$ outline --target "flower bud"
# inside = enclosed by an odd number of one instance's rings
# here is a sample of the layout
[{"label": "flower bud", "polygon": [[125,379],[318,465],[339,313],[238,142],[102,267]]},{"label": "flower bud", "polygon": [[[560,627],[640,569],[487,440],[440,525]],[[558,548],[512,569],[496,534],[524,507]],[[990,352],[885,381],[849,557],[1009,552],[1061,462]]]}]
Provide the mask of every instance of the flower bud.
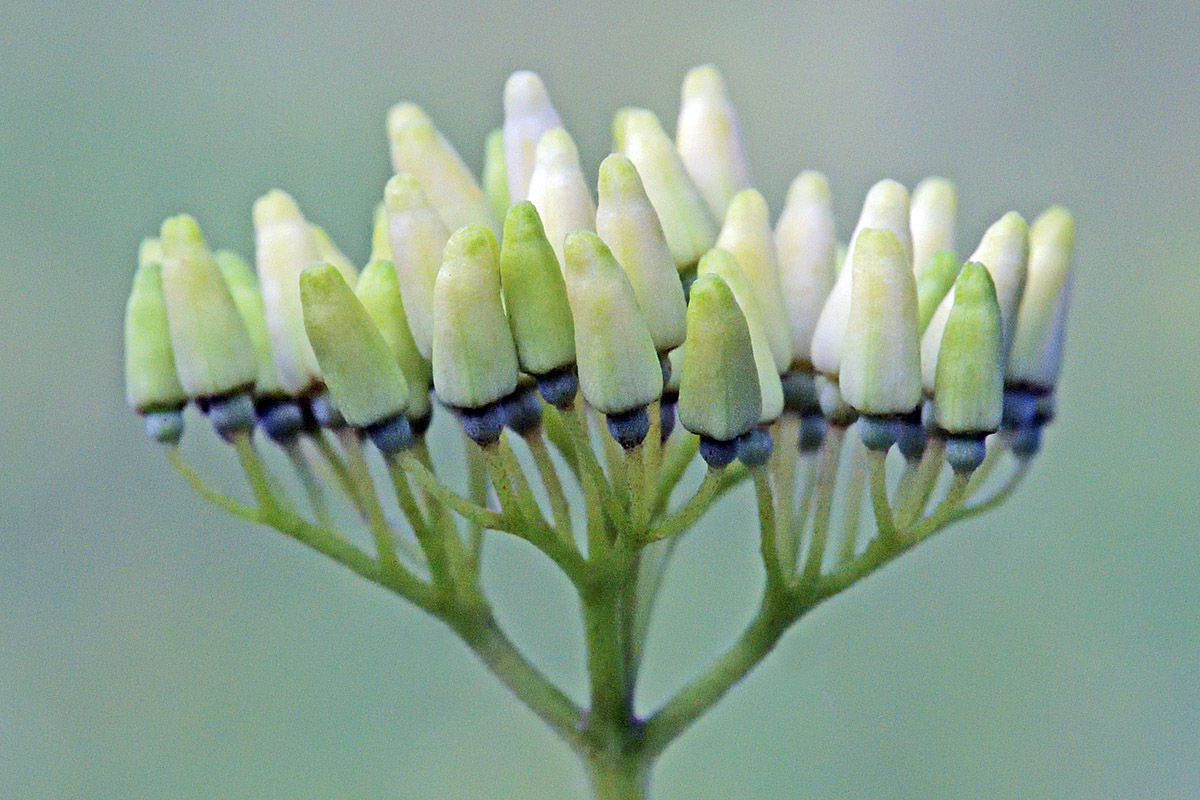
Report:
[{"label": "flower bud", "polygon": [[537,146],[535,166],[529,185],[528,198],[538,210],[546,235],[561,265],[563,261],[564,241],[568,234],[577,230],[595,230],[596,209],[579,163],[578,149],[564,128],[555,128],[545,133]]},{"label": "flower bud", "polygon": [[765,200],[757,190],[746,189],[732,197],[716,246],[734,255],[753,289],[762,314],[776,371],[781,374],[788,370],[792,362],[792,350],[787,310],[784,303],[774,239],[770,225],[768,208]]},{"label": "flower bud", "polygon": [[338,270],[328,263],[318,262],[305,269],[300,276],[300,289],[305,327],[332,399],[348,424],[360,428],[372,426],[402,414],[408,405],[409,392],[398,362],[382,335]]},{"label": "flower bud", "polygon": [[403,103],[391,108],[387,122],[393,168],[396,173],[408,173],[414,176],[448,229],[452,230],[478,223],[495,230],[496,224],[489,202],[470,171],[457,152],[436,128],[423,110],[411,103]]},{"label": "flower bud", "polygon": [[957,213],[957,193],[953,183],[941,177],[930,177],[921,181],[913,191],[911,204],[910,225],[913,247],[913,261],[916,274],[919,278],[930,265],[935,254],[942,250],[955,250],[955,229]]},{"label": "flower bud", "polygon": [[846,332],[850,309],[852,264],[858,235],[862,230],[870,228],[889,230],[895,235],[910,266],[912,249],[909,227],[909,195],[905,188],[894,180],[886,179],[875,184],[868,192],[858,222],[850,240],[842,268],[819,317],[813,336],[812,361],[815,369],[833,378],[837,377],[841,366],[842,344]]},{"label": "flower bud", "polygon": [[492,129],[486,140],[485,147],[485,158],[482,176],[483,190],[491,205],[493,213],[500,220],[504,219],[510,204],[504,145],[503,129]]},{"label": "flower bud", "polygon": [[918,316],[919,330],[924,333],[938,307],[952,287],[963,265],[952,250],[944,250],[935,254],[926,268],[917,278],[918,306]]},{"label": "flower bud", "polygon": [[830,192],[825,176],[816,171],[804,171],[794,180],[789,189],[786,204],[775,228],[775,241],[779,264],[780,284],[789,323],[794,368],[806,370],[811,368],[811,350],[813,333],[823,306],[836,279],[837,271],[835,229]]},{"label": "flower bud", "polygon": [[376,205],[373,215],[373,223],[371,243],[371,255],[369,260],[393,260],[390,241],[389,224],[387,209],[385,202],[381,202]]},{"label": "flower bud", "polygon": [[385,194],[392,259],[397,270],[406,316],[419,352],[427,359],[431,359],[433,334],[433,297],[435,280],[442,262],[443,253],[449,234],[442,220],[427,199],[416,178],[408,174],[397,174],[386,183]]},{"label": "flower bud", "polygon": [[761,396],[760,407],[760,422],[767,423],[777,419],[783,409],[783,394],[782,385],[770,347],[769,337],[758,298],[737,259],[729,252],[719,248],[713,248],[702,258],[698,268],[698,276],[714,274],[720,277],[732,292],[745,319],[750,333]]},{"label": "flower bud", "polygon": [[442,267],[437,274],[433,296],[433,372],[435,389],[442,402],[455,408],[478,409],[502,399],[516,388],[518,373],[517,353],[502,304],[499,266],[496,239],[488,228],[476,225],[461,229],[452,235],[446,245]]},{"label": "flower bud", "polygon": [[145,239],[141,245],[139,259],[125,313],[125,362],[126,394],[129,405],[142,414],[179,409],[187,402],[188,397],[177,376],[165,300],[163,294],[161,247],[157,239]]},{"label": "flower bud", "polygon": [[630,159],[637,169],[647,194],[658,216],[678,270],[687,271],[694,267],[702,255],[716,242],[717,226],[700,192],[687,173],[678,153],[653,112],[642,109],[622,109],[614,120],[615,150]]},{"label": "flower bud", "polygon": [[215,253],[215,260],[234,301],[251,341],[256,358],[257,370],[254,392],[256,398],[284,398],[286,394],[279,379],[271,345],[270,335],[266,320],[263,300],[254,272],[246,261],[233,252],[222,250]]},{"label": "flower bud", "polygon": [[1065,321],[1071,293],[1071,267],[1074,247],[1075,225],[1070,212],[1058,205],[1043,213],[1031,226],[1027,285],[1021,300],[1007,370],[1007,380],[1010,384],[1028,386],[1040,391],[1051,390],[1057,381],[1061,366]]},{"label": "flower bud", "polygon": [[861,414],[875,416],[907,414],[917,407],[921,399],[921,366],[918,328],[916,283],[908,257],[892,231],[868,228],[860,231],[856,239],[851,265],[852,289],[848,323],[843,346],[839,386],[845,400]]},{"label": "flower bud", "polygon": [[731,441],[753,429],[760,422],[762,394],[757,377],[762,373],[757,366],[747,320],[731,289],[716,272],[700,275],[693,285],[687,312],[687,337],[683,349],[683,372],[679,389],[678,416],[680,423],[689,431],[717,441]]},{"label": "flower bud", "polygon": [[599,203],[596,215],[597,232],[624,270],[633,290],[643,317],[648,325],[656,351],[661,354],[681,346],[686,333],[686,301],[681,281],[660,223],[635,167],[629,159],[619,154],[611,154],[601,163],[598,184]]},{"label": "flower bud", "polygon": [[500,274],[505,308],[522,370],[532,375],[545,375],[576,363],[574,330],[564,277],[557,257],[546,236],[536,208],[530,200],[513,205],[506,216],[500,258]]},{"label": "flower bud", "polygon": [[565,280],[575,329],[576,352],[581,389],[587,402],[605,415],[620,415],[643,407],[661,396],[663,385],[662,371],[649,330],[642,316],[629,280],[605,244],[596,234],[580,231],[567,236]]},{"label": "flower bud", "polygon": [[551,102],[544,84],[536,73],[529,71],[516,71],[508,78],[504,90],[503,154],[507,170],[507,186],[508,202],[514,204],[527,199],[531,180],[535,168],[537,148],[545,132],[563,126],[563,122]]},{"label": "flower bud", "polygon": [[739,191],[751,185],[737,114],[727,96],[723,78],[713,65],[703,65],[688,72],[683,81],[681,104],[676,133],[676,144],[681,160],[716,219],[724,219],[730,199]]},{"label": "flower bud", "polygon": [[991,276],[982,264],[972,262],[965,265],[955,283],[954,298],[941,342],[934,387],[934,420],[938,427],[951,434],[986,434],[996,431],[1001,421],[1003,389],[1002,323],[999,305]]},{"label": "flower bud", "polygon": [[176,371],[181,385],[191,398],[205,400],[233,395],[253,387],[257,374],[253,345],[230,292],[202,236],[198,224],[191,216],[181,215],[164,220],[161,230],[162,263],[162,284]]},{"label": "flower bud", "polygon": [[310,225],[312,235],[317,248],[318,260],[331,264],[338,270],[347,284],[353,286],[358,278],[358,270],[355,264],[339,249],[325,230],[318,225]]},{"label": "flower bud", "polygon": [[396,269],[390,260],[373,258],[362,270],[355,288],[355,294],[369,317],[381,334],[401,369],[409,392],[406,414],[412,421],[425,420],[432,412],[429,396],[432,378],[432,366],[417,350],[404,310]]},{"label": "flower bud", "polygon": [[320,370],[305,332],[299,290],[299,277],[302,271],[318,259],[317,245],[310,226],[304,218],[293,198],[281,190],[272,190],[258,199],[254,204],[253,215],[256,237],[256,263],[267,323],[280,384],[288,394],[297,396],[310,392],[320,383]]}]

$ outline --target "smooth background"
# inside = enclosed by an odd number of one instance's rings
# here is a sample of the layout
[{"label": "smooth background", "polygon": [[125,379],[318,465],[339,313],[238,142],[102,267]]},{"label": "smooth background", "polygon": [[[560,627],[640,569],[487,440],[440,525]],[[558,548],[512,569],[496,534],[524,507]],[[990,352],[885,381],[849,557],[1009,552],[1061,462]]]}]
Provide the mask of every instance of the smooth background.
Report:
[{"label": "smooth background", "polygon": [[[213,242],[250,251],[250,202],[274,184],[288,188],[357,260],[366,256],[368,215],[387,176],[383,113],[401,98],[420,102],[477,167],[485,131],[499,122],[502,81],[516,67],[540,70],[592,169],[607,151],[610,114],[622,104],[647,104],[672,124],[683,72],[709,59],[721,65],[740,110],[755,176],[776,212],[789,180],[804,166],[828,172],[844,236],[871,181],[943,173],[960,184],[964,248],[1009,207],[1031,216],[1057,200],[1079,217],[1078,281],[1060,415],[1030,482],[1002,511],[941,538],[804,621],[763,667],[662,759],[655,796],[666,799],[821,797],[906,798],[1182,798],[1200,795],[1200,467],[1200,286],[1195,255],[1200,247],[1200,25],[1195,4],[955,3],[950,6],[656,3],[286,4],[4,3],[0,8],[0,582],[0,798],[582,798],[582,775],[569,755],[437,625],[268,531],[250,529],[201,504],[172,473],[121,401],[120,321],[137,242],[170,212],[195,212]],[[682,550],[655,635],[646,702],[653,703],[710,657],[749,614],[758,580],[743,495],[710,518]],[[579,641],[567,592],[521,549],[496,548],[492,585],[521,584],[499,601],[502,618],[554,676],[579,692]],[[195,428],[187,443],[201,467],[238,489],[230,457]]]}]

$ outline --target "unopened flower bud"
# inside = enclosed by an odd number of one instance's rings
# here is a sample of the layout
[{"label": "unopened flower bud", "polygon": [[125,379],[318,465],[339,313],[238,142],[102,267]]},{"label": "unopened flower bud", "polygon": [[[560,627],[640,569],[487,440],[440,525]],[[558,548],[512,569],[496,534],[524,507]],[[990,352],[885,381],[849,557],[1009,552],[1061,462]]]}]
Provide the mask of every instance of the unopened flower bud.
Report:
[{"label": "unopened flower bud", "polygon": [[545,133],[538,145],[534,170],[529,185],[528,198],[537,209],[546,235],[560,263],[564,261],[563,255],[564,243],[568,234],[578,230],[592,231],[595,227],[596,209],[581,168],[577,148],[565,128],[555,128]]},{"label": "unopened flower bud", "polygon": [[358,270],[355,264],[338,248],[329,235],[321,226],[311,225],[312,235],[317,248],[318,260],[328,263],[336,267],[348,285],[354,286],[358,278]]},{"label": "unopened flower bud", "polygon": [[469,169],[453,147],[436,128],[426,113],[414,104],[402,103],[390,109],[387,122],[393,168],[396,173],[407,173],[414,176],[448,229],[454,230],[477,223],[495,230],[497,226],[488,200]]},{"label": "unopened flower bud", "polygon": [[491,205],[493,214],[500,220],[504,219],[510,204],[503,132],[499,127],[490,132],[485,142],[485,157],[482,175],[482,188]]},{"label": "unopened flower bud", "polygon": [[383,337],[403,373],[409,392],[406,414],[416,426],[422,423],[433,413],[429,397],[432,378],[432,366],[417,350],[403,307],[401,291],[395,267],[390,260],[376,258],[370,261],[362,270],[355,288],[355,294],[369,317]]},{"label": "unopened flower bud", "polygon": [[417,347],[423,357],[430,359],[432,355],[434,286],[449,235],[445,225],[427,198],[416,178],[408,174],[397,174],[386,183],[385,194],[392,259],[397,270],[405,312]]},{"label": "unopened flower bud", "polygon": [[444,404],[461,409],[480,409],[504,398],[516,388],[518,373],[517,353],[502,304],[500,275],[496,239],[489,229],[482,226],[469,226],[454,233],[446,244],[443,264],[437,274],[433,298],[433,370],[435,390]]},{"label": "unopened flower bud", "polygon": [[935,254],[925,269],[917,278],[919,330],[923,333],[928,327],[935,312],[952,287],[963,265],[957,255],[952,250],[944,250]]},{"label": "unopened flower bud", "polygon": [[256,398],[281,399],[287,395],[280,382],[271,346],[270,335],[266,320],[263,300],[254,272],[248,263],[238,255],[230,251],[222,250],[215,253],[215,261],[229,289],[252,343],[257,363],[257,375],[254,392]]},{"label": "unopened flower bud", "polygon": [[942,250],[955,250],[955,230],[957,215],[957,193],[953,183],[941,177],[930,177],[921,181],[913,191],[911,202],[910,225],[913,247],[913,261],[916,274],[919,279],[930,265],[935,254]]},{"label": "unopened flower bud", "polygon": [[789,189],[785,206],[776,226],[775,238],[782,295],[788,317],[794,369],[811,370],[812,337],[823,306],[835,282],[837,273],[835,228],[829,187],[825,176],[816,171],[804,171],[794,180]]},{"label": "unopened flower bud", "polygon": [[509,76],[504,89],[504,123],[502,132],[503,156],[507,174],[507,189],[508,203],[514,204],[527,199],[536,160],[536,149],[543,135],[549,130],[562,127],[563,122],[551,102],[544,84],[536,73],[529,71],[518,71]]},{"label": "unopened flower bud", "polygon": [[716,242],[717,226],[706,203],[685,168],[676,149],[653,112],[642,109],[622,109],[614,122],[616,151],[628,157],[636,167],[648,196],[658,216],[677,268],[680,272],[692,269],[703,255]]},{"label": "unopened flower bud", "polygon": [[383,336],[338,270],[330,264],[319,262],[305,269],[300,276],[300,290],[306,330],[333,401],[349,425],[365,429],[404,414],[409,400],[409,391],[398,362]]},{"label": "unopened flower bud", "polygon": [[663,354],[682,345],[686,332],[686,302],[681,281],[660,223],[632,161],[619,154],[611,154],[600,165],[598,185],[599,204],[596,215],[596,230],[626,273],[658,353]]},{"label": "unopened flower bud", "polygon": [[703,65],[688,72],[683,81],[681,106],[676,131],[676,144],[682,161],[716,219],[723,219],[730,199],[739,191],[751,185],[737,113],[727,96],[723,78],[713,65]]},{"label": "unopened flower bud", "polygon": [[714,274],[720,277],[732,293],[747,323],[753,347],[753,352],[761,394],[759,422],[768,423],[779,417],[783,409],[783,389],[770,346],[767,328],[757,295],[736,258],[730,253],[720,248],[712,248],[701,260],[698,270],[698,276]]},{"label": "unopened flower bud", "polygon": [[386,204],[382,201],[376,205],[373,215],[373,222],[371,242],[371,251],[370,260],[392,260],[393,258],[390,241],[389,222]]},{"label": "unopened flower bud", "polygon": [[649,330],[642,316],[629,280],[603,241],[595,233],[577,232],[567,237],[565,278],[575,330],[575,342],[580,384],[584,397],[597,411],[612,416],[640,409],[661,396],[663,387],[662,372]]},{"label": "unopened flower bud", "polygon": [[1030,228],[1030,245],[1027,283],[1020,304],[1007,370],[1007,383],[1046,392],[1053,389],[1060,373],[1065,323],[1071,292],[1071,268],[1074,248],[1075,226],[1070,212],[1058,205],[1043,213]]},{"label": "unopened flower bud", "polygon": [[816,370],[832,378],[837,378],[841,365],[843,340],[846,335],[850,309],[852,264],[858,236],[862,230],[870,228],[888,230],[895,235],[910,269],[912,248],[909,226],[909,196],[906,188],[892,180],[886,179],[875,184],[868,192],[857,224],[848,246],[845,262],[823,308],[813,335],[812,362]]},{"label": "unopened flower bud", "polygon": [[934,384],[934,421],[940,429],[955,435],[973,434],[984,435],[996,431],[1001,421],[1003,385],[1002,329],[1000,308],[991,276],[982,264],[972,262],[965,265],[955,283],[953,303],[941,342]]},{"label": "unopened flower bud", "polygon": [[202,236],[198,224],[191,216],[181,215],[164,220],[161,230],[162,255],[162,285],[176,370],[181,385],[191,398],[205,400],[238,394],[253,387],[257,374],[253,345],[230,292]]},{"label": "unopened flower bud", "polygon": [[790,368],[792,361],[792,348],[787,309],[784,302],[774,238],[770,225],[769,211],[765,200],[757,190],[747,189],[738,193],[731,199],[717,243],[718,247],[733,254],[754,291],[764,322],[770,348],[777,373],[783,374]]},{"label": "unopened flower bud", "polygon": [[557,257],[546,236],[537,210],[532,202],[524,201],[513,206],[506,215],[500,258],[500,274],[505,308],[522,370],[532,375],[541,376],[572,366],[576,359],[573,322],[564,277]]},{"label": "unopened flower bud", "polygon": [[320,371],[305,332],[299,290],[299,275],[319,258],[316,242],[311,229],[293,198],[281,190],[272,190],[258,199],[254,204],[253,215],[256,238],[256,263],[267,323],[280,384],[289,395],[299,396],[309,392],[320,383]]},{"label": "unopened flower bud", "polygon": [[848,323],[843,346],[839,387],[846,401],[862,415],[887,416],[907,414],[917,407],[921,399],[921,367],[917,312],[916,282],[908,258],[896,236],[889,230],[866,229],[858,233],[852,259],[852,289]]},{"label": "unopened flower bud", "polygon": [[[125,364],[126,394],[129,405],[142,415],[169,415],[173,421],[177,413],[187,402],[188,397],[177,376],[162,282],[161,249],[157,239],[147,239],[142,244],[139,254],[139,263],[125,310]],[[177,440],[182,431],[182,419],[178,418],[178,425],[172,426],[165,441]],[[161,431],[151,433],[161,441]]]},{"label": "unopened flower bud", "polygon": [[687,338],[683,348],[683,367],[679,391],[678,418],[684,428],[703,437],[723,442],[731,442],[755,427],[760,420],[762,397],[750,329],[746,318],[731,289],[719,274],[701,274],[693,285],[687,313]]}]

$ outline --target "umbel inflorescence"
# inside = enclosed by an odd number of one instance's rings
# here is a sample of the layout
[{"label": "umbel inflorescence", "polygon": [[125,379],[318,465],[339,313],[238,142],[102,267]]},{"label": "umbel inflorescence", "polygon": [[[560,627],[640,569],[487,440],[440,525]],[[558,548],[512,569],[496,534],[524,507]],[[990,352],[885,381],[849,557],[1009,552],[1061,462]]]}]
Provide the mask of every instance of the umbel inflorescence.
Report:
[{"label": "umbel inflorescence", "polygon": [[[503,127],[490,135],[480,182],[421,108],[405,102],[389,111],[387,128],[394,171],[375,215],[370,260],[360,271],[283,191],[273,190],[254,203],[254,266],[230,251],[211,252],[191,216],[170,217],[142,246],[126,315],[127,397],[178,470],[203,496],[242,518],[279,529],[446,622],[512,690],[585,759],[597,797],[644,797],[650,768],[661,751],[768,653],[783,632],[804,613],[941,529],[1000,504],[1024,476],[1052,413],[1069,294],[1074,225],[1067,210],[1051,207],[1031,225],[1011,211],[988,228],[967,260],[956,255],[956,190],[944,178],[925,178],[912,193],[891,179],[873,185],[846,245],[837,242],[827,179],[813,171],[800,172],[772,229],[767,202],[752,187],[736,115],[718,71],[706,65],[687,74],[674,141],[650,110],[622,108],[613,122],[613,147],[593,185],[582,170],[576,147],[536,74],[516,72],[505,86]],[[753,484],[765,585],[759,611],[739,641],[663,706],[645,715],[635,707],[636,682],[655,598],[675,544],[718,499],[745,481]],[[554,562],[578,592],[585,633],[591,699],[583,709],[530,665],[496,623],[480,580],[487,531],[520,537]],[[191,402],[235,449],[255,497],[250,506],[216,492],[180,456],[184,409]],[[438,406],[462,428],[468,487],[442,482],[425,437]],[[280,450],[307,495],[304,512],[270,468],[263,447]],[[380,456],[391,482],[384,500],[367,460]],[[327,501],[331,488],[362,521],[350,526]],[[353,528],[362,526],[373,539],[366,548]]]}]

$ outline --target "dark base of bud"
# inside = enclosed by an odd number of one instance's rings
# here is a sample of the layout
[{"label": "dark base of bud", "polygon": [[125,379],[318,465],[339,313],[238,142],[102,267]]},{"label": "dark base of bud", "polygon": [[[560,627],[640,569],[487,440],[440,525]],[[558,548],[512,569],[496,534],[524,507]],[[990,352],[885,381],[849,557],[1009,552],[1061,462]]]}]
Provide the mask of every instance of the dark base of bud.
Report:
[{"label": "dark base of bud", "polygon": [[784,406],[786,410],[804,415],[820,413],[821,407],[814,374],[810,372],[801,370],[793,370],[781,376],[784,399]]},{"label": "dark base of bud", "polygon": [[721,441],[701,436],[699,446],[699,453],[710,468],[724,468],[734,460],[738,454],[737,440]]},{"label": "dark base of bud", "polygon": [[977,434],[948,434],[945,440],[945,449],[946,459],[956,474],[961,475],[969,475],[977,469],[986,457],[986,432]]},{"label": "dark base of bud", "polygon": [[773,451],[773,439],[767,428],[759,427],[748,432],[735,440],[737,447],[737,457],[748,467],[758,467],[767,463]]},{"label": "dark base of bud", "polygon": [[453,408],[467,436],[481,446],[487,446],[495,443],[501,436],[505,422],[505,415],[504,410],[500,402],[495,402],[482,407],[473,409],[461,408]]},{"label": "dark base of bud", "polygon": [[1014,456],[1022,460],[1028,460],[1034,457],[1041,450],[1043,425],[1035,422],[1030,425],[1010,433],[1010,449]]},{"label": "dark base of bud", "polygon": [[822,445],[826,435],[828,424],[826,420],[822,415],[816,413],[803,415],[800,422],[797,444],[799,452],[803,454],[817,451]]},{"label": "dark base of bud", "polygon": [[928,434],[921,422],[921,414],[920,409],[905,417],[899,425],[897,444],[899,450],[906,460],[914,462],[922,458],[926,449],[928,438]]},{"label": "dark base of bud", "polygon": [[668,401],[664,399],[660,405],[661,442],[665,443],[669,439],[675,427],[677,416],[676,412],[677,406],[676,401]]},{"label": "dark base of bud", "polygon": [[650,420],[647,408],[645,406],[617,414],[607,415],[606,420],[607,427],[611,435],[624,449],[629,450],[641,444],[649,432]]},{"label": "dark base of bud", "polygon": [[660,366],[662,373],[663,384],[664,390],[670,381],[672,373],[672,366],[668,354],[664,353],[659,355]]},{"label": "dark base of bud", "polygon": [[698,275],[697,266],[691,266],[680,271],[679,276],[685,295],[685,301],[690,301],[690,290]]},{"label": "dark base of bud", "polygon": [[207,413],[214,428],[223,439],[230,441],[235,434],[251,432],[255,425],[255,416],[253,403],[249,394],[243,393],[227,397],[210,399],[207,404]]},{"label": "dark base of bud", "polygon": [[869,450],[886,453],[896,442],[900,434],[901,422],[896,416],[890,416],[862,415],[858,421],[858,431],[864,446]]},{"label": "dark base of bud", "polygon": [[305,412],[300,403],[293,400],[261,400],[255,402],[255,413],[259,425],[269,438],[280,443],[291,441],[305,428]]},{"label": "dark base of bud", "polygon": [[505,424],[518,434],[522,436],[532,435],[540,430],[542,421],[542,411],[541,402],[533,386],[519,388],[501,401],[505,416]]},{"label": "dark base of bud", "polygon": [[406,449],[414,443],[414,437],[409,421],[404,415],[400,414],[366,427],[364,432],[380,452],[386,455],[391,455]]},{"label": "dark base of bud", "polygon": [[570,409],[578,392],[578,380],[573,367],[567,367],[539,376],[535,376],[538,390],[547,403],[561,410]]},{"label": "dark base of bud", "polygon": [[326,394],[321,394],[311,398],[309,402],[311,412],[314,418],[321,427],[329,429],[343,428],[347,426],[346,420],[331,398]]},{"label": "dark base of bud", "polygon": [[412,433],[414,437],[421,437],[425,435],[431,426],[433,415],[431,411],[418,418],[409,418],[408,420]]},{"label": "dark base of bud", "polygon": [[146,433],[153,440],[162,444],[174,445],[180,442],[184,429],[184,422],[182,408],[163,411],[147,412],[143,414]]}]

